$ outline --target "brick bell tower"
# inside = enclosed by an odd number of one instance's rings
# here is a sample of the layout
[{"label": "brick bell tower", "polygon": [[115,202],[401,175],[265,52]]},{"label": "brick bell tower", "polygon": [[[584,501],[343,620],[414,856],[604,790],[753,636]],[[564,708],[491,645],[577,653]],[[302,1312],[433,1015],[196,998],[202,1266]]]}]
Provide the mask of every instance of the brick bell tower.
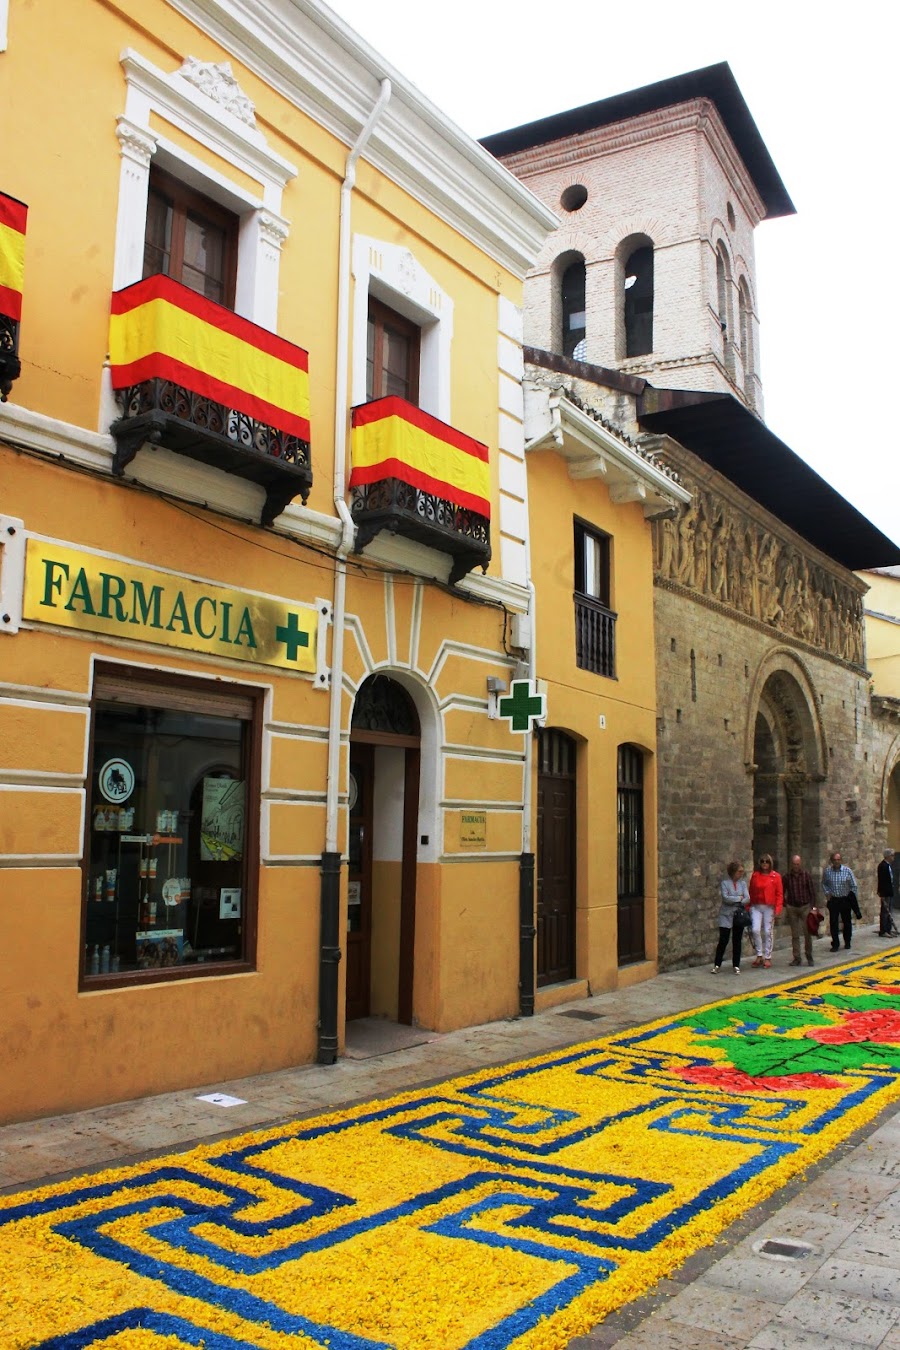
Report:
[{"label": "brick bell tower", "polygon": [[794,208],[727,63],[721,63],[484,138],[482,144],[561,217],[560,228],[548,238],[537,267],[526,282],[526,344],[648,380],[657,386],[733,394],[762,417],[754,230],[762,220],[794,213]]}]

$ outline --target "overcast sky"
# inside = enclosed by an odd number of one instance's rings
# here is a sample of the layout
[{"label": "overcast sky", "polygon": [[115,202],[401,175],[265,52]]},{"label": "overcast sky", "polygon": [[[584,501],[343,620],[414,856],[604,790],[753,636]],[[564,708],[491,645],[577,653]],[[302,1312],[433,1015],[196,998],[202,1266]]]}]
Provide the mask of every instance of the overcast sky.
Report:
[{"label": "overcast sky", "polygon": [[790,0],[759,0],[751,7],[645,0],[639,5],[586,0],[539,4],[534,0],[456,0],[449,6],[428,5],[421,0],[331,0],[332,8],[458,125],[477,137],[727,59],[797,210],[796,216],[761,224],[756,233],[761,370],[767,425],[891,538],[900,544],[900,461],[896,421],[878,405],[891,398],[898,372],[898,287],[891,233],[896,227],[896,51],[899,26],[892,4],[864,0],[831,9]]}]

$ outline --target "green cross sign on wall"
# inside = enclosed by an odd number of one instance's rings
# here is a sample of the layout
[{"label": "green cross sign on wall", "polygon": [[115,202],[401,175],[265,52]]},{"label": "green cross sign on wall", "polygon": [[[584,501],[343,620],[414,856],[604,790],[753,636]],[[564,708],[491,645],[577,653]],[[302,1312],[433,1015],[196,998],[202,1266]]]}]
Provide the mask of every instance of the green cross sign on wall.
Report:
[{"label": "green cross sign on wall", "polygon": [[291,661],[296,661],[298,657],[298,648],[309,646],[309,634],[300,629],[297,613],[288,612],[286,624],[276,628],[276,641],[285,646],[287,659]]},{"label": "green cross sign on wall", "polygon": [[546,714],[544,695],[534,691],[532,682],[528,680],[513,680],[510,695],[499,699],[498,710],[501,717],[510,719],[510,730],[514,732],[527,732],[530,728],[533,720],[543,719]]}]

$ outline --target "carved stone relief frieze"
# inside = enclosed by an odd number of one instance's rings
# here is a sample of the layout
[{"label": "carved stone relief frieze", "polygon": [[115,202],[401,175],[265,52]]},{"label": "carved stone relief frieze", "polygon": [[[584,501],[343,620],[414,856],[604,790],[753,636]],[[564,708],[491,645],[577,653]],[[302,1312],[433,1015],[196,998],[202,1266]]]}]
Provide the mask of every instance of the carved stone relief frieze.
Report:
[{"label": "carved stone relief frieze", "polygon": [[654,521],[655,568],[658,578],[679,584],[769,626],[860,666],[863,661],[863,608],[860,596],[802,553],[795,543],[780,540],[748,515],[711,492],[695,487],[693,500],[678,517]]}]

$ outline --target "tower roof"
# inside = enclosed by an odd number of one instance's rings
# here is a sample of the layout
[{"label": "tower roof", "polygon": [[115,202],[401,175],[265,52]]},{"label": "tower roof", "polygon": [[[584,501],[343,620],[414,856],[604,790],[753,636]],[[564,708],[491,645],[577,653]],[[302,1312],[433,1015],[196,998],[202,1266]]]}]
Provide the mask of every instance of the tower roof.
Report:
[{"label": "tower roof", "polygon": [[900,563],[900,547],[885,535],[735,397],[731,394],[661,389],[646,385],[637,402],[638,422],[644,430],[669,435],[831,559],[851,570],[892,567]]},{"label": "tower roof", "polygon": [[727,62],[722,62],[704,68],[673,77],[482,138],[481,144],[498,158],[637,117],[643,114],[700,98],[713,102],[764,204],[767,219],[794,214],[795,208],[791,200]]}]

